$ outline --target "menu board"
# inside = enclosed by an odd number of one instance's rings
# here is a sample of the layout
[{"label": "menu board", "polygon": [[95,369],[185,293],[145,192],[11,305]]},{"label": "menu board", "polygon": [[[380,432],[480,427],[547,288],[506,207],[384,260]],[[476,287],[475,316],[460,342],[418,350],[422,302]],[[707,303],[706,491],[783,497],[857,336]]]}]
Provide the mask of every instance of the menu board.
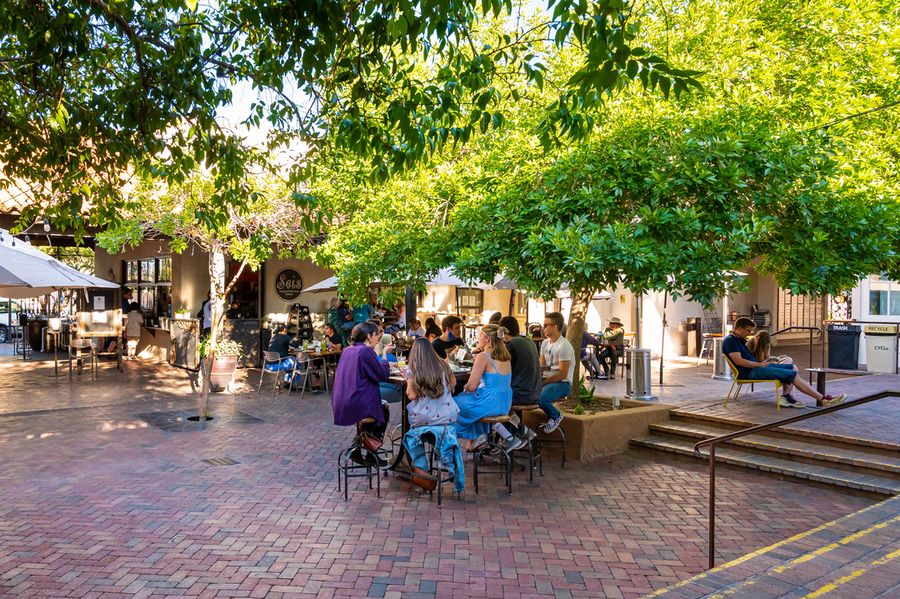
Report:
[{"label": "menu board", "polygon": [[115,289],[86,289],[85,294],[87,299],[82,304],[82,308],[77,315],[78,336],[85,337],[118,337],[122,331],[122,316],[117,299],[119,291]]}]

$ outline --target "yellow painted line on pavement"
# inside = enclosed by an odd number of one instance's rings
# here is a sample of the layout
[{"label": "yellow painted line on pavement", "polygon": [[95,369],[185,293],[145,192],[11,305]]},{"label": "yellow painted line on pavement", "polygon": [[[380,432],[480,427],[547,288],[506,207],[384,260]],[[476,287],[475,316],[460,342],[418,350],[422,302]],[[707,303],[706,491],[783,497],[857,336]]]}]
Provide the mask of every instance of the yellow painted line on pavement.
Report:
[{"label": "yellow painted line on pavement", "polygon": [[860,539],[873,532],[886,527],[892,524],[900,522],[900,516],[897,516],[847,536],[837,541],[821,547],[815,550],[791,560],[780,566],[774,567],[770,571],[774,573],[781,573],[796,565],[809,561],[817,557],[825,554],[838,548],[842,545],[848,544]]},{"label": "yellow painted line on pavement", "polygon": [[693,582],[701,580],[712,574],[740,564],[790,543],[799,540],[836,525],[843,521],[880,507],[891,499],[888,499],[820,525],[744,555],[724,564],[670,586],[645,595],[644,599],[660,596],[669,591],[684,587]]},{"label": "yellow painted line on pavement", "polygon": [[[888,520],[883,521],[870,527],[856,532],[834,542],[792,559],[784,564],[773,567],[759,574],[780,574],[796,566],[828,553],[862,538],[871,533],[895,523],[900,523],[900,515]],[[706,599],[722,599],[753,585],[755,581],[748,579],[720,593],[709,595]]]},{"label": "yellow painted line on pavement", "polygon": [[829,583],[806,595],[803,599],[815,599],[835,590],[841,585],[860,577],[864,575],[870,568],[883,565],[899,557],[900,557],[900,549],[898,549],[872,562],[863,568],[854,571],[847,575],[837,579],[831,583]]}]

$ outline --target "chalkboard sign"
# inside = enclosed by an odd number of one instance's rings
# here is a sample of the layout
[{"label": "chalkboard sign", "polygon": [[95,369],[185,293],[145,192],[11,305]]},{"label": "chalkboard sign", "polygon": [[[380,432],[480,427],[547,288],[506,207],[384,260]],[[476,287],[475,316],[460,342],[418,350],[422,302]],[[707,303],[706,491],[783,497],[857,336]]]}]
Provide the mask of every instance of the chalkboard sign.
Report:
[{"label": "chalkboard sign", "polygon": [[86,294],[86,302],[82,301],[82,308],[77,315],[78,335],[82,337],[118,337],[122,331],[122,315],[118,297],[119,291],[115,289],[87,289]]},{"label": "chalkboard sign", "polygon": [[299,297],[303,288],[303,279],[299,272],[291,268],[285,268],[278,272],[275,279],[275,290],[278,297],[285,301],[291,301]]}]

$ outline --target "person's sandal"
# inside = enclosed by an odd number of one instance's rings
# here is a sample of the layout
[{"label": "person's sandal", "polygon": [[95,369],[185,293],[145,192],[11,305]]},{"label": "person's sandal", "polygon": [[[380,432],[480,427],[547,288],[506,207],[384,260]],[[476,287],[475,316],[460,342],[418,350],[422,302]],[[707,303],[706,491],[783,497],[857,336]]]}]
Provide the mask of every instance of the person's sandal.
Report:
[{"label": "person's sandal", "polygon": [[412,470],[411,482],[424,490],[429,492],[433,492],[437,486],[437,478],[426,471],[417,467],[413,467]]}]

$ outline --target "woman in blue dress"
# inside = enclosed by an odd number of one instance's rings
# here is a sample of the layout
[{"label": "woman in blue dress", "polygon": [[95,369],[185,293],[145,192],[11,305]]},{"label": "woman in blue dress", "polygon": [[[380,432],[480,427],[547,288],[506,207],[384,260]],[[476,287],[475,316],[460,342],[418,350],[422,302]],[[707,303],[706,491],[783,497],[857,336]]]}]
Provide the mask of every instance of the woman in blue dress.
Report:
[{"label": "woman in blue dress", "polygon": [[482,351],[476,355],[471,374],[465,386],[465,391],[455,398],[460,410],[456,425],[458,437],[469,441],[467,449],[473,450],[487,441],[488,425],[479,422],[482,418],[508,414],[512,403],[510,355],[503,341],[506,329],[495,324],[489,324],[480,329],[478,337],[478,347]]}]

